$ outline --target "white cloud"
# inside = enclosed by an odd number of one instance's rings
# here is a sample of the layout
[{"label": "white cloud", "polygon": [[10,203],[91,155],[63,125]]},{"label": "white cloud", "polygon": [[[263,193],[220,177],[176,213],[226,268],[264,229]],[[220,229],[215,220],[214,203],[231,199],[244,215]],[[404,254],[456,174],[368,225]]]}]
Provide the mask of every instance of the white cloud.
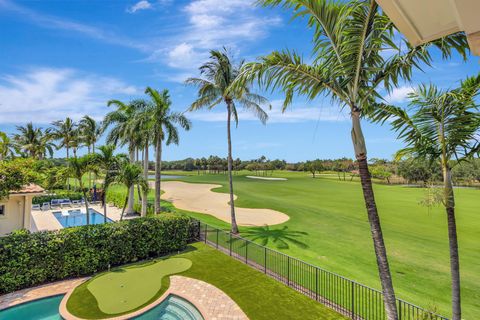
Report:
[{"label": "white cloud", "polygon": [[400,86],[402,87],[394,88],[392,91],[385,99],[388,103],[402,103],[406,101],[409,94],[413,92],[414,91],[413,87],[409,86]]},{"label": "white cloud", "polygon": [[131,13],[135,13],[138,11],[144,10],[151,9],[153,8],[151,3],[149,1],[145,0],[142,0],[127,8],[127,12]]},{"label": "white cloud", "polygon": [[219,49],[224,46],[228,47],[234,50],[265,37],[269,29],[280,24],[281,20],[279,17],[261,15],[253,0],[193,0],[182,9],[187,25],[179,28],[178,33],[166,40],[167,47],[153,53],[148,60],[153,61],[164,61],[171,67],[185,71],[196,71],[200,64],[208,58],[210,49]]},{"label": "white cloud", "polygon": [[[282,111],[282,100],[274,100],[272,103],[272,110],[266,110],[269,116],[268,123],[295,123],[313,121],[331,121],[335,122],[344,121],[348,121],[349,117],[347,113],[336,106],[306,106],[298,104],[293,105],[283,112]],[[226,122],[227,116],[226,111],[197,111],[189,113],[190,118],[195,120],[209,122]],[[241,106],[237,106],[238,111],[239,121],[260,121],[251,112],[243,110]],[[223,107],[220,104],[217,108],[219,110]]]},{"label": "white cloud", "polygon": [[87,113],[100,120],[107,111],[106,102],[113,97],[121,97],[140,94],[140,90],[117,79],[93,74],[87,74],[70,69],[36,68],[28,71],[21,75],[1,75],[0,80],[0,123],[23,123],[32,121],[36,123],[48,123],[67,116],[78,119]]}]

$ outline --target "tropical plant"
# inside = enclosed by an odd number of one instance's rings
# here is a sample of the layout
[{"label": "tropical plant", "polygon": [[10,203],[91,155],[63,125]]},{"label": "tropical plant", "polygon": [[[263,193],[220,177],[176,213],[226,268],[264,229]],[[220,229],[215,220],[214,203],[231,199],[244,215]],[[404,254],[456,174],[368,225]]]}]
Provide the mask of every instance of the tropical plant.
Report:
[{"label": "tropical plant", "polygon": [[147,86],[145,93],[151,98],[151,103],[148,109],[149,118],[147,127],[151,128],[153,135],[153,141],[155,144],[156,159],[155,164],[155,213],[158,214],[161,212],[161,202],[160,198],[161,194],[161,181],[162,159],[162,145],[165,140],[167,146],[173,143],[179,145],[179,135],[177,125],[188,131],[191,127],[191,123],[183,114],[171,111],[171,100],[168,90],[164,90],[160,92]]},{"label": "tropical plant", "polygon": [[[123,161],[120,166],[118,173],[115,177],[115,182],[122,185],[126,186],[128,190],[129,190],[136,185],[140,185],[140,186],[143,191],[148,190],[148,182],[143,178],[142,173],[142,169],[137,165],[133,163],[129,163],[128,161]],[[121,216],[121,220],[123,220],[124,215],[127,204],[129,200],[130,194],[131,193],[127,192],[122,210]]]},{"label": "tropical plant", "polygon": [[121,154],[117,155],[114,154],[115,150],[115,145],[105,145],[98,148],[98,153],[94,153],[94,157],[93,162],[99,170],[101,170],[104,176],[103,185],[103,192],[102,203],[104,211],[104,222],[107,223],[107,210],[106,195],[108,191],[109,186],[114,182],[115,176],[118,172],[121,161],[125,161],[125,156]]},{"label": "tropical plant", "polygon": [[[110,100],[107,106],[117,106],[116,110],[108,113],[104,118],[102,131],[105,131],[107,127],[112,127],[107,136],[106,140],[107,144],[119,145],[122,146],[127,145],[128,147],[129,159],[131,163],[135,162],[135,153],[139,144],[141,133],[135,130],[135,116],[144,109],[145,105],[142,100],[134,100],[128,103],[124,103],[118,100]],[[130,214],[134,212],[134,187],[132,186],[129,191],[129,200],[127,208],[127,214]]]},{"label": "tropical plant", "polygon": [[443,195],[440,199],[446,210],[449,240],[452,287],[452,319],[461,320],[460,285],[460,276],[458,246],[455,213],[455,200],[452,179],[452,167],[462,161],[468,161],[480,151],[480,113],[475,100],[480,88],[480,75],[468,78],[461,83],[460,87],[450,90],[441,90],[433,85],[420,85],[414,92],[409,95],[410,103],[408,110],[392,106],[385,106],[377,111],[374,116],[374,120],[383,122],[393,117],[391,124],[394,131],[399,132],[398,138],[403,140],[407,146],[396,153],[398,157],[409,155],[435,163],[440,164],[443,175]]},{"label": "tropical plant", "polygon": [[[101,135],[101,125],[91,117],[86,114],[80,121],[78,126],[78,130],[82,143],[86,145],[88,150],[88,154],[95,153],[95,145],[100,137]],[[89,187],[92,183],[91,173],[89,176]]]},{"label": "tropical plant", "polygon": [[10,157],[13,157],[16,151],[15,150],[15,146],[13,142],[8,136],[6,133],[0,131],[0,161]]},{"label": "tropical plant", "polygon": [[53,127],[51,134],[52,140],[58,141],[57,150],[62,148],[66,148],[66,152],[67,164],[70,156],[70,149],[78,144],[76,141],[78,138],[76,129],[77,125],[73,121],[71,118],[68,117],[64,120],[59,120],[52,123]]},{"label": "tropical plant", "polygon": [[234,196],[232,172],[233,163],[231,131],[231,117],[238,126],[238,120],[237,103],[246,110],[252,112],[264,125],[268,118],[267,113],[261,107],[266,106],[271,107],[267,99],[260,95],[251,92],[247,84],[231,86],[236,81],[241,69],[244,64],[244,60],[236,65],[229,56],[226,48],[223,51],[213,50],[210,53],[210,60],[204,64],[199,68],[202,78],[190,78],[186,80],[187,84],[198,87],[198,99],[190,105],[189,111],[194,111],[206,108],[210,110],[223,103],[225,103],[227,111],[227,120],[228,166],[229,185],[231,216],[231,231],[235,234],[239,232],[235,217]]},{"label": "tropical plant", "polygon": [[[413,67],[430,63],[431,57],[428,51],[429,44],[413,48],[402,40],[399,46],[394,39],[395,30],[393,25],[374,0],[360,0],[344,2],[323,0],[258,0],[265,6],[281,5],[288,9],[295,9],[294,17],[307,17],[309,26],[314,30],[313,43],[313,56],[310,63],[304,61],[300,55],[289,50],[273,52],[256,62],[245,65],[235,86],[242,87],[248,82],[258,81],[260,87],[283,90],[285,94],[284,109],[288,107],[296,94],[305,96],[310,100],[328,96],[342,108],[347,108],[350,112],[352,123],[351,135],[360,176],[384,297],[387,319],[392,320],[398,319],[396,300],[388,260],[368,166],[366,145],[361,126],[361,117],[367,115],[375,107],[377,99],[382,97],[378,91],[381,85],[389,89],[397,85],[400,79],[410,79]],[[441,49],[444,56],[450,56],[453,47],[465,55],[466,41],[464,36],[456,34],[433,43]]]},{"label": "tropical plant", "polygon": [[83,193],[85,205],[86,213],[86,220],[88,226],[90,223],[90,216],[88,200],[87,193],[88,188],[85,187],[82,179],[84,175],[94,170],[95,170],[95,163],[93,155],[84,155],[86,156],[70,158],[68,161],[69,165],[66,170],[66,174],[71,178],[78,180],[81,192]]},{"label": "tropical plant", "polygon": [[19,133],[14,134],[13,140],[16,145],[18,149],[26,153],[29,157],[37,159],[41,159],[45,158],[47,154],[53,157],[53,150],[54,146],[52,142],[51,143],[50,131],[49,129],[43,130],[42,128],[33,126],[32,121],[25,126],[18,126],[16,127]]}]

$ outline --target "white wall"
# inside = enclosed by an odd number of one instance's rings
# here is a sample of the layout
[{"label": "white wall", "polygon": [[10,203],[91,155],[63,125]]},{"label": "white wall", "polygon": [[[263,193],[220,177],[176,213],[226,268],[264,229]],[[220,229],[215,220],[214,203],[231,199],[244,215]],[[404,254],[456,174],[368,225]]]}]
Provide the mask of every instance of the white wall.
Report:
[{"label": "white wall", "polygon": [[[18,196],[12,195],[7,199],[0,200],[0,205],[5,205],[5,215],[0,215],[0,236],[4,235],[13,231],[19,229],[23,228],[24,224],[24,210],[25,200],[27,197],[23,196]],[[31,210],[26,210],[28,216],[30,215]],[[30,219],[27,216],[28,223],[30,223]],[[27,198],[31,201],[31,197]]]}]

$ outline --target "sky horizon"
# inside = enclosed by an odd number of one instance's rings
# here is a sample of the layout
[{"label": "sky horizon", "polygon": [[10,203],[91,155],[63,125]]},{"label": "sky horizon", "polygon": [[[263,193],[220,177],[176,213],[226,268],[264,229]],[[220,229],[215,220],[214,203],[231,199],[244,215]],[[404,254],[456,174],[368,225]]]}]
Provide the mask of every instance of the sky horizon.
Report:
[{"label": "sky horizon", "polygon": [[[12,134],[17,126],[30,122],[45,128],[52,122],[68,116],[76,120],[87,114],[99,120],[109,111],[106,102],[111,99],[129,100],[145,97],[144,90],[148,85],[158,90],[169,89],[175,111],[184,112],[196,97],[195,89],[185,86],[183,81],[192,76],[199,76],[198,67],[209,58],[209,50],[227,47],[236,59],[251,61],[274,50],[293,49],[306,58],[310,58],[312,33],[302,19],[291,21],[291,12],[276,8],[261,8],[253,5],[251,0],[216,0],[68,1],[34,1],[0,0],[0,37],[2,41],[0,53],[0,130]],[[350,133],[349,113],[341,110],[328,99],[320,99],[310,102],[298,97],[285,113],[281,113],[282,95],[278,92],[259,92],[272,102],[268,124],[264,126],[250,115],[241,112],[239,126],[233,130],[233,156],[246,160],[258,158],[263,155],[271,159],[283,159],[293,162],[315,159],[354,157]],[[192,130],[180,133],[180,146],[167,146],[164,153],[165,160],[206,157],[210,155],[226,156],[227,151],[225,106],[219,105],[212,112],[202,111],[186,114],[193,122]],[[420,83],[433,83],[444,89],[454,87],[467,76],[480,73],[479,58],[471,56],[465,63],[457,53],[448,60],[443,60],[438,52],[433,51],[433,66],[414,72],[412,83],[403,83],[389,95],[385,94],[387,101],[400,106],[406,105],[408,93]],[[402,145],[388,126],[373,125],[363,120],[369,158],[391,158]],[[65,151],[56,151],[55,157],[63,157]]]}]

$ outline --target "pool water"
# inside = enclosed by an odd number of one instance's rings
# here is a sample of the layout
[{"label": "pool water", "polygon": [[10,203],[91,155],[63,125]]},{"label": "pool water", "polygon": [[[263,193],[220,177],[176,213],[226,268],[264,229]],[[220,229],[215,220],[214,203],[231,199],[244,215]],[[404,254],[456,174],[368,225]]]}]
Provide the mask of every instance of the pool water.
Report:
[{"label": "pool water", "polygon": [[[80,209],[74,209],[72,210],[65,210],[62,212],[68,212],[69,214],[68,216],[64,216],[61,211],[53,212],[53,213],[56,218],[64,228],[69,227],[82,226],[87,224],[87,217],[84,208],[82,212]],[[90,215],[90,224],[104,224],[104,215],[92,209],[89,209]],[[113,220],[107,218],[107,222],[113,222]]]},{"label": "pool water", "polygon": [[134,319],[141,320],[202,320],[204,319],[201,314],[196,307],[186,300],[177,296],[173,295],[169,295],[162,303],[152,309]]},{"label": "pool water", "polygon": [[62,320],[58,312],[60,303],[64,295],[59,295],[21,304],[4,310],[0,311],[0,319],[5,320]]},{"label": "pool water", "polygon": [[[51,297],[45,298],[25,303],[0,311],[0,320],[61,320],[59,313],[59,307],[64,295],[59,295]],[[140,320],[204,320],[201,314],[191,303],[186,300],[174,295],[169,295],[162,303],[134,319]]]}]

